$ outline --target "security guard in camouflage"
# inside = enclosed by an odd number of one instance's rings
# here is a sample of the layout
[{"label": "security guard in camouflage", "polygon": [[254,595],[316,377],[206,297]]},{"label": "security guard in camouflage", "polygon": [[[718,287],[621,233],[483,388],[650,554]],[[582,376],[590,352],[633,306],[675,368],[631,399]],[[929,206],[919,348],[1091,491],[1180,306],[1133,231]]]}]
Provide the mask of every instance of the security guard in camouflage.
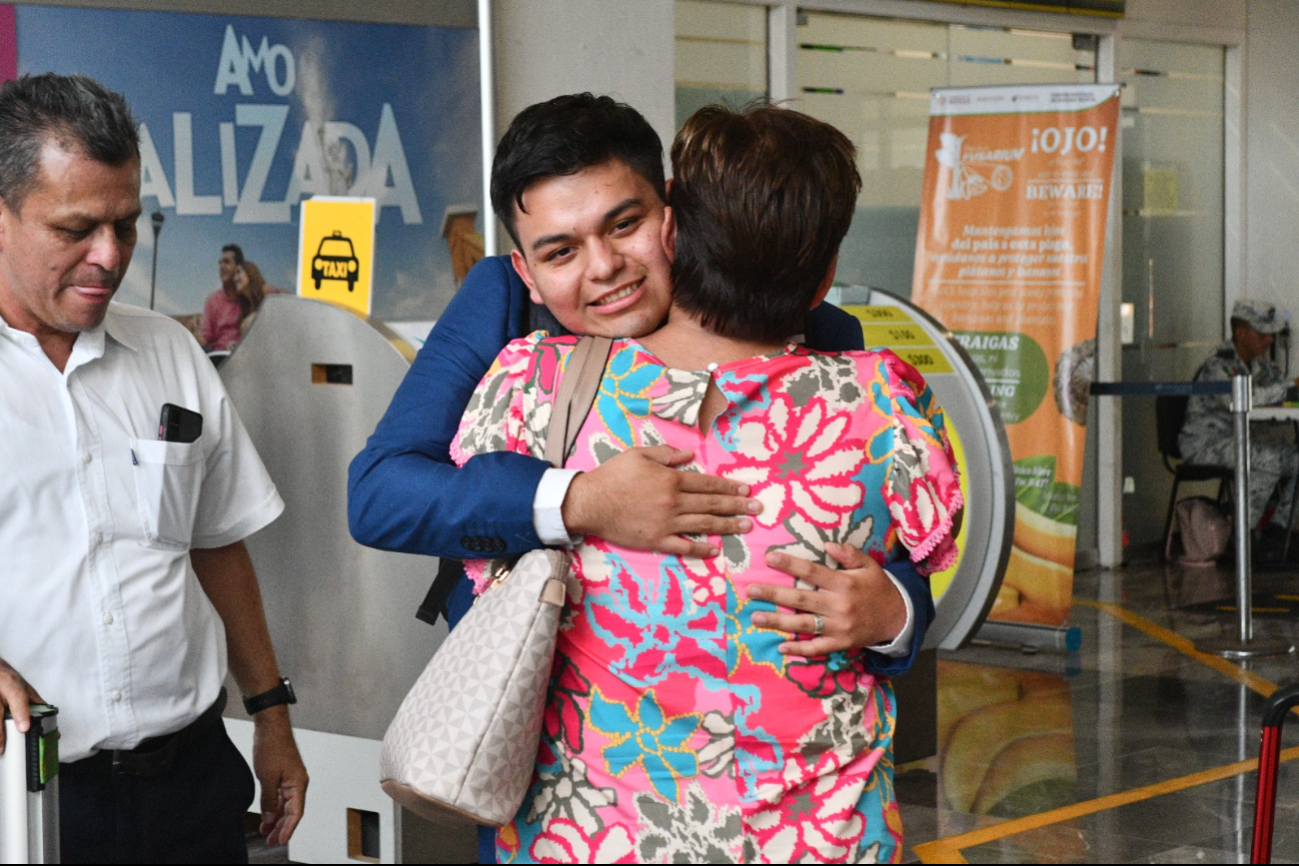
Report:
[{"label": "security guard in camouflage", "polygon": [[[1291,383],[1267,354],[1276,335],[1286,324],[1272,303],[1242,299],[1234,304],[1231,315],[1232,339],[1215,349],[1199,368],[1194,377],[1196,381],[1229,381],[1238,374],[1251,375],[1253,403],[1258,406],[1280,403]],[[1251,426],[1249,497],[1250,524],[1256,527],[1273,492],[1278,494],[1278,505],[1273,513],[1267,535],[1283,537],[1288,530],[1299,467],[1299,450],[1293,442],[1281,441],[1260,426],[1277,427],[1262,421]],[[1228,395],[1196,395],[1189,399],[1187,414],[1179,438],[1179,447],[1185,460],[1195,463],[1235,467],[1234,427]]]}]

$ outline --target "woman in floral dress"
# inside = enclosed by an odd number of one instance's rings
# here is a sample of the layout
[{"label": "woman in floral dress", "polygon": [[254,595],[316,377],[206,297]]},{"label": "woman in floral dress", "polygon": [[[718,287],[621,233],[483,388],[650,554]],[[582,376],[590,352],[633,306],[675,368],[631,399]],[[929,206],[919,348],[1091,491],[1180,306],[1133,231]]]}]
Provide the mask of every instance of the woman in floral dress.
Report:
[{"label": "woman in floral dress", "polygon": [[[763,507],[748,534],[712,539],[722,555],[706,560],[632,551],[589,536],[573,549],[573,581],[560,632],[535,781],[514,821],[497,835],[500,862],[894,862],[901,857],[901,827],[892,787],[893,694],[888,681],[868,674],[857,652],[805,658],[781,652],[788,635],[755,624],[754,615],[776,611],[772,603],[748,599],[749,585],[793,581],[765,564],[772,550],[829,564],[827,545],[853,545],[881,561],[907,554],[927,574],[954,561],[953,522],[963,503],[941,412],[920,375],[890,352],[817,353],[781,338],[826,291],[860,185],[849,142],[836,129],[799,113],[762,105],[742,113],[706,108],[689,121],[673,146],[676,296],[668,324],[647,338],[615,340],[599,393],[566,466],[587,470],[630,447],[666,444],[695,454],[689,468],[745,483]],[[490,450],[542,454],[556,387],[576,339],[535,334],[506,346],[474,394],[452,450],[458,463]],[[748,221],[719,219],[715,212],[756,196]],[[753,279],[742,273],[756,261],[772,278]],[[469,571],[480,582],[488,563]]]}]

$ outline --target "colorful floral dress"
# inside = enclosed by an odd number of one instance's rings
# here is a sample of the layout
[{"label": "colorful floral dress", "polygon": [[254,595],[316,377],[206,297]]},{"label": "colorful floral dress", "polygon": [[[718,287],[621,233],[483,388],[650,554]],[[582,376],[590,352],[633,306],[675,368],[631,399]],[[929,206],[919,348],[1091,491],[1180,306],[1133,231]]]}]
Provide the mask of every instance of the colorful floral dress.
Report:
[{"label": "colorful floral dress", "polygon": [[[955,559],[951,520],[962,503],[942,414],[920,375],[890,352],[819,353],[798,347],[697,372],[670,369],[634,340],[615,341],[600,390],[566,466],[587,470],[631,447],[666,444],[694,452],[690,468],[747,483],[763,506],[750,533],[716,539],[723,553],[712,560],[630,551],[589,536],[573,550],[574,578],[562,624],[534,782],[515,820],[498,834],[499,862],[892,862],[901,857],[901,827],[892,787],[893,694],[889,683],[866,672],[859,654],[841,651],[813,660],[781,655],[777,648],[787,635],[753,625],[752,614],[775,606],[745,598],[750,583],[792,584],[793,579],[766,566],[764,553],[772,548],[824,563],[826,541],[862,547],[879,561],[908,554],[923,573],[943,569]],[[475,454],[504,449],[541,456],[557,383],[576,338],[545,338],[539,333],[507,345],[475,392],[451,451],[459,464]],[[729,403],[704,435],[696,422],[710,378]],[[469,570],[479,583],[490,563]]]}]

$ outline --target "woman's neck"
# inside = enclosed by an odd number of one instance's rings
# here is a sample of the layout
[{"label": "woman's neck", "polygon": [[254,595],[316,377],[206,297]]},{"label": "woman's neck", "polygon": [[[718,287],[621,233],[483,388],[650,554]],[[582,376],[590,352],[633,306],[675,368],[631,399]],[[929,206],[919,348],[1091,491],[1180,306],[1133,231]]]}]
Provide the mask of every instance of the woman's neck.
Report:
[{"label": "woman's neck", "polygon": [[667,323],[651,334],[637,340],[669,367],[686,370],[702,370],[713,364],[722,364],[771,353],[785,346],[785,341],[771,342],[741,340],[724,336],[702,326],[695,316],[683,311],[674,304],[670,311]]},{"label": "woman's neck", "polygon": [[[772,353],[783,347],[784,342],[774,343],[740,340],[720,335],[702,326],[696,317],[683,311],[674,304],[670,311],[667,323],[655,332],[639,339],[640,343],[667,366],[682,370],[703,370],[714,364],[723,364]],[[701,404],[697,423],[700,430],[706,434],[716,418],[727,406],[726,399],[714,381],[710,381]]]}]

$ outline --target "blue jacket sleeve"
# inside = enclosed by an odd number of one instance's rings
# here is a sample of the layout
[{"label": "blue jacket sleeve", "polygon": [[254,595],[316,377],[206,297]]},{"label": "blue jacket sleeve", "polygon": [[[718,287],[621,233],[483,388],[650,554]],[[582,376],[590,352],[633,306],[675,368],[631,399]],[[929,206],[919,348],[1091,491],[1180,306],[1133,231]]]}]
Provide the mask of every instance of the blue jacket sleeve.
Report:
[{"label": "blue jacket sleeve", "polygon": [[928,579],[918,573],[908,558],[885,564],[884,568],[902,584],[912,602],[915,628],[908,654],[900,657],[892,657],[868,650],[866,654],[866,666],[873,674],[893,677],[903,674],[912,666],[922,646],[929,626],[933,621],[935,610]]},{"label": "blue jacket sleeve", "polygon": [[[869,650],[866,654],[868,670],[879,675],[896,676],[906,672],[914,662],[916,655],[923,644],[929,626],[933,619],[935,610],[928,580],[919,574],[910,561],[904,559],[884,566],[903,586],[912,602],[915,628],[909,654],[902,657],[890,657]],[[861,324],[851,315],[829,303],[821,303],[809,313],[805,324],[808,347],[823,351],[842,351],[865,349]]]},{"label": "blue jacket sleeve", "polygon": [[476,264],[432,331],[363,451],[354,458],[349,469],[348,512],[350,531],[358,542],[376,548],[460,559],[483,555],[512,556],[543,546],[533,527],[532,508],[536,487],[549,464],[530,456],[512,453],[490,453],[474,457],[462,468],[455,467],[448,451],[472,392],[508,340],[525,335],[528,325],[527,292],[506,257],[490,257]]}]

